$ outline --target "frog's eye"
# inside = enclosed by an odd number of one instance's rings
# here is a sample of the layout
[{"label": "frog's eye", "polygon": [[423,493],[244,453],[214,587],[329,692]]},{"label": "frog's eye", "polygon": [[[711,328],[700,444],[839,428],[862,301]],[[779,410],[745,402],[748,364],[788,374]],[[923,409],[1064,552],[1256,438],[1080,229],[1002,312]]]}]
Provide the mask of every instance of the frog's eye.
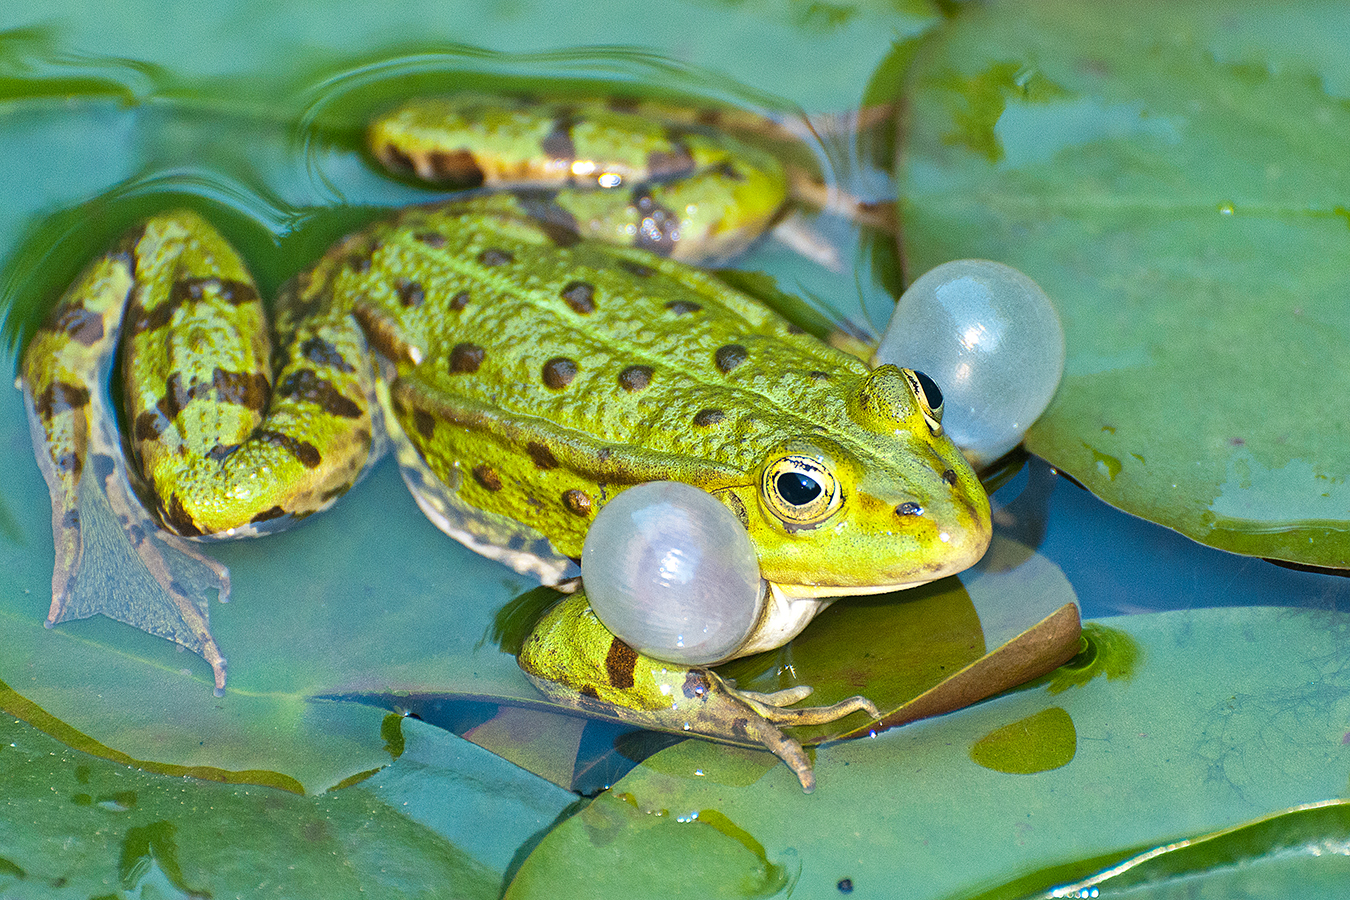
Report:
[{"label": "frog's eye", "polygon": [[842,492],[837,481],[825,463],[815,457],[799,454],[792,454],[774,460],[764,469],[762,495],[770,511],[790,527],[812,527],[827,519],[839,506],[842,500]]},{"label": "frog's eye", "polygon": [[944,399],[941,391],[936,382],[922,371],[907,369],[900,369],[920,402],[926,423],[934,434],[942,434],[941,423]]}]

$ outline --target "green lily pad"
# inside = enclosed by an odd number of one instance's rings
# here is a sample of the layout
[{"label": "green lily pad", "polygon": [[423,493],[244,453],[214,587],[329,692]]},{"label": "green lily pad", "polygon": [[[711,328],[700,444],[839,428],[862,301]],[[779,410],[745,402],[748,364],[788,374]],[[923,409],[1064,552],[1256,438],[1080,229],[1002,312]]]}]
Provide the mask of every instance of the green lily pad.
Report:
[{"label": "green lily pad", "polygon": [[[1092,622],[1083,670],[1099,674],[1085,681],[1051,679],[964,710],[867,739],[833,744],[816,757],[818,790],[804,796],[786,769],[758,767],[750,756],[725,753],[700,742],[685,742],[645,761],[584,811],[551,831],[521,868],[508,896],[522,898],[573,893],[612,858],[643,859],[642,874],[607,871],[612,895],[639,898],[681,889],[687,872],[704,895],[744,896],[771,865],[790,872],[794,895],[831,896],[845,885],[862,896],[892,896],[899,881],[907,897],[923,898],[1018,897],[1083,879],[1154,847],[1206,835],[1344,794],[1350,769],[1344,745],[1350,704],[1350,670],[1341,664],[1350,615],[1257,607],[1150,614]],[[1274,834],[1254,827],[1208,845],[1211,850],[1152,864],[1178,877],[1256,857],[1278,863],[1287,847],[1344,847],[1344,812]],[[990,739],[1007,743],[1011,729],[1039,730],[1037,765],[988,766]],[[1265,896],[1299,896],[1296,867],[1278,872]],[[1047,872],[1009,892],[983,893],[1016,872]],[[742,855],[748,839],[763,850],[759,856]],[[713,829],[699,827],[710,810],[716,815]],[[745,835],[734,840],[709,833]]]},{"label": "green lily pad", "polygon": [[521,846],[527,847],[576,801],[574,795],[548,785],[461,739],[413,720],[403,720],[391,730],[405,747],[396,762],[364,783],[317,797],[301,797],[266,788],[230,786],[145,772],[72,750],[25,724],[5,717],[0,728],[0,895],[55,897],[128,896],[208,897],[231,896],[305,898],[364,893],[381,897],[496,898]]},{"label": "green lily pad", "polygon": [[[1108,898],[1121,895],[1141,899],[1175,897],[1180,891],[1193,898],[1270,897],[1293,891],[1302,896],[1336,896],[1350,879],[1350,801],[1332,800],[1300,806],[1222,830],[1123,855],[1109,854],[1101,859],[1052,867],[978,895],[970,900],[1049,900],[1061,897]],[[1096,865],[1103,870],[1081,878],[1078,873]]]},{"label": "green lily pad", "polygon": [[1065,323],[1068,353],[1064,380],[1049,410],[1027,435],[1026,446],[1116,506],[1223,549],[1319,566],[1350,568],[1350,374],[1332,361],[1350,359],[1350,267],[1346,266],[1350,180],[1338,150],[1350,141],[1350,47],[1346,9],[1336,4],[1175,3],[1159,6],[1043,1],[968,5],[924,41],[909,72],[899,178],[904,254],[911,277],[953,257],[984,257],[1012,264],[1038,280],[1055,302]]}]

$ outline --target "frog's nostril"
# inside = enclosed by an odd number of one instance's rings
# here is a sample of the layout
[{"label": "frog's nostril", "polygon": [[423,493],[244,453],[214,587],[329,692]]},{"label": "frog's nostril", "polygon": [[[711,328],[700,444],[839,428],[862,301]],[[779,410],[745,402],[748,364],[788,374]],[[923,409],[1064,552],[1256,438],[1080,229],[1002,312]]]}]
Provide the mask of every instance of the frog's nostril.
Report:
[{"label": "frog's nostril", "polygon": [[914,501],[898,504],[895,509],[896,514],[900,516],[915,516],[923,514],[923,507]]}]

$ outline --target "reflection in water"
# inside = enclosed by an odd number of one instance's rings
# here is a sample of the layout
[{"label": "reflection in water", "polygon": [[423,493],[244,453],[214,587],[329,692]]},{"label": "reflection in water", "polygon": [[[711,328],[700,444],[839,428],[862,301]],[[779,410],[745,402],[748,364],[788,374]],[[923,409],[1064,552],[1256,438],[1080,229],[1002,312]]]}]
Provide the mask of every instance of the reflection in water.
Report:
[{"label": "reflection in water", "polygon": [[[1269,605],[1350,612],[1350,579],[1316,572],[1294,571],[1260,559],[1234,555],[1201,545],[1169,529],[1116,511],[1066,478],[1053,478],[1050,465],[1033,458],[1029,467],[1032,479],[1048,478],[1052,481],[1044,510],[1045,538],[1037,544],[1038,551],[1060,566],[1077,593],[1084,619],[1182,609]],[[995,503],[1017,504],[1027,476],[1019,476],[995,493]]]}]

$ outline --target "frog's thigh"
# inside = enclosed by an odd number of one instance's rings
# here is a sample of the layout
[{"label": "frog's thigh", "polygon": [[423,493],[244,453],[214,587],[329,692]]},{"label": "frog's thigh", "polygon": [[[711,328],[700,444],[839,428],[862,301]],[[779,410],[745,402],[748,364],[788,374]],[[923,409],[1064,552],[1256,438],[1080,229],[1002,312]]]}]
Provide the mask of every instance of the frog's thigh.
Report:
[{"label": "frog's thigh", "polygon": [[786,691],[781,696],[741,694],[709,669],[660,662],[641,655],[612,635],[593,613],[583,590],[565,599],[546,614],[526,640],[518,656],[518,664],[539,690],[556,703],[648,728],[677,733],[693,733],[738,744],[761,746],[785,761],[808,793],[815,785],[809,759],[798,742],[784,734],[775,723],[829,722],[862,708],[875,715],[875,708],[858,698],[829,709],[779,710],[773,704],[802,699],[802,691]]},{"label": "frog's thigh", "polygon": [[458,493],[459,471],[451,470],[443,478],[432,470],[399,423],[391,405],[387,383],[382,378],[377,386],[388,438],[393,446],[403,478],[422,511],[439,529],[476,553],[505,564],[518,572],[538,578],[544,584],[555,585],[578,574],[580,569],[571,559],[557,554],[542,533],[507,516],[483,510],[464,501]]}]

